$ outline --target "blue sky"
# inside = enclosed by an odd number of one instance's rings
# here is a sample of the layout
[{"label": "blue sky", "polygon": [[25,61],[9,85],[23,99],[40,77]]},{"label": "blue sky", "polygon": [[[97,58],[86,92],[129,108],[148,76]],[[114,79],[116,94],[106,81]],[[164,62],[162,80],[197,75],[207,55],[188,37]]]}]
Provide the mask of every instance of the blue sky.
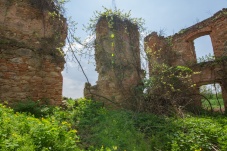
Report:
[{"label": "blue sky", "polygon": [[[166,36],[172,35],[176,33],[182,29],[182,28],[186,28],[213,15],[215,13],[223,8],[227,8],[227,0],[115,0],[117,8],[126,12],[131,11],[132,17],[136,17],[140,18],[142,17],[145,21],[145,27],[149,32],[156,31],[164,30]],[[72,0],[65,5],[66,9],[66,17],[72,17],[72,20],[78,23],[77,25],[76,36],[81,37],[81,39],[86,39],[89,35],[84,31],[82,30],[84,25],[88,24],[89,20],[93,15],[95,10],[101,11],[103,10],[103,6],[107,8],[112,8],[112,0]],[[72,62],[67,62],[67,66],[63,72],[63,96],[75,98],[83,97],[83,90],[84,84],[86,80],[78,66],[78,65]],[[212,45],[210,41],[209,37],[202,37],[202,38],[195,40],[195,46],[199,56],[212,52]],[[82,59],[81,62],[89,79],[90,82],[94,85],[97,80],[97,73],[93,70],[95,70],[94,64],[88,64],[88,59]]]}]

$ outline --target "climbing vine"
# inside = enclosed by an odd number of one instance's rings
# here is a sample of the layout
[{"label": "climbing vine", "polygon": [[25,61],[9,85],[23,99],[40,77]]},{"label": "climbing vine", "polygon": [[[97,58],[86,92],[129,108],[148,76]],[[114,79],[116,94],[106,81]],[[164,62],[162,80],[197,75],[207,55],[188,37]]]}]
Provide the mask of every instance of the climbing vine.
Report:
[{"label": "climbing vine", "polygon": [[109,28],[113,28],[114,20],[114,16],[118,18],[123,21],[127,21],[126,20],[136,25],[137,25],[138,28],[140,32],[144,31],[145,29],[143,25],[144,25],[144,20],[141,18],[135,18],[131,17],[131,11],[125,13],[121,10],[117,9],[118,10],[114,10],[103,7],[104,11],[95,11],[94,15],[90,20],[90,21],[86,27],[85,25],[85,29],[88,33],[95,34],[95,32],[96,26],[98,22],[101,17],[105,17],[108,21],[108,24]]}]

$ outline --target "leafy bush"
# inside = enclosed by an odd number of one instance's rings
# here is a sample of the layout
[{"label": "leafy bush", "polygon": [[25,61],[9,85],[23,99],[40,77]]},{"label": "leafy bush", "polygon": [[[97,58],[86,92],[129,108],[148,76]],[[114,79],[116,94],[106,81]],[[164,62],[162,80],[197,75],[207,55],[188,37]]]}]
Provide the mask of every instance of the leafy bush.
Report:
[{"label": "leafy bush", "polygon": [[150,150],[161,150],[182,151],[180,150],[189,151],[202,150],[206,151],[215,150],[226,150],[227,144],[226,130],[227,118],[223,116],[210,117],[206,116],[202,117],[195,117],[189,116],[183,119],[179,118],[173,118],[160,116],[156,116],[147,114],[142,114],[137,117],[136,125],[145,135],[150,140],[151,148]]},{"label": "leafy bush", "polygon": [[143,138],[143,134],[136,130],[134,126],[134,123],[132,119],[132,112],[122,111],[110,111],[102,107],[104,104],[90,100],[82,99],[76,100],[69,100],[65,103],[70,111],[70,116],[74,119],[74,123],[78,130],[78,135],[80,136],[81,142],[80,146],[85,149],[94,150],[134,150],[136,151],[142,149],[146,151],[149,145],[144,142]]},{"label": "leafy bush", "polygon": [[108,110],[102,107],[102,104],[91,100],[81,99],[76,100],[68,99],[65,103],[67,107],[63,109],[57,107],[53,109],[53,113],[41,118],[36,118],[25,113],[19,113],[0,105],[0,150],[53,150],[57,151],[64,150],[70,150],[111,151],[119,151],[124,150],[131,151],[151,151],[155,150],[178,151],[197,151],[201,150],[205,151],[216,150],[224,151],[227,150],[227,125],[227,117],[223,115],[200,115],[202,116],[185,115],[185,118],[178,118],[162,116],[146,113],[139,113],[123,110]]},{"label": "leafy bush", "polygon": [[44,118],[38,119],[23,113],[14,112],[12,109],[9,109],[4,106],[0,104],[0,150],[17,150],[21,151],[28,150],[48,150],[61,151],[65,150],[69,151],[78,149],[76,144],[78,141],[78,137],[76,133],[76,130],[72,129],[70,123],[64,122],[60,122],[53,116],[49,118]]},{"label": "leafy bush", "polygon": [[47,100],[42,100],[34,101],[30,99],[26,99],[28,100],[20,101],[16,102],[11,105],[11,106],[14,110],[16,112],[24,112],[34,115],[36,117],[43,117],[47,115],[52,113],[53,111],[54,106],[53,108],[53,106],[49,105],[49,101]]},{"label": "leafy bush", "polygon": [[189,68],[184,66],[180,66],[172,67],[164,63],[163,64],[153,63],[153,67],[151,72],[153,73],[151,77],[148,79],[144,80],[144,87],[146,91],[145,95],[145,99],[143,102],[143,111],[150,112],[157,114],[166,114],[170,115],[175,114],[181,114],[182,112],[182,108],[186,107],[186,106],[191,104],[193,100],[192,95],[193,90],[194,86],[192,83],[191,78],[192,70]]},{"label": "leafy bush", "polygon": [[93,136],[92,141],[94,145],[99,147],[103,145],[110,148],[115,146],[116,150],[129,150],[131,151],[148,150],[149,150],[150,146],[145,140],[144,138],[144,134],[138,131],[137,130],[134,125],[133,116],[132,118],[132,113],[125,111],[110,111],[112,112],[107,112],[103,118],[96,126],[92,127]]},{"label": "leafy bush", "polygon": [[78,130],[78,134],[81,139],[81,147],[90,150],[134,150],[138,151],[169,150],[173,151],[182,150],[188,151],[203,150],[207,151],[216,149],[217,150],[226,150],[227,144],[227,139],[226,135],[227,127],[227,118],[222,115],[212,117],[212,116],[193,117],[188,115],[184,118],[165,117],[147,113],[137,113],[124,110],[108,110],[102,107],[102,104],[90,100],[80,99],[70,103],[73,108],[70,108],[73,118],[76,122],[76,126]]},{"label": "leafy bush", "polygon": [[199,117],[187,116],[184,118],[177,118],[161,116],[145,113],[137,113],[124,110],[113,110],[113,111],[103,108],[101,104],[90,100],[80,99],[75,102],[73,110],[74,114],[74,118],[77,122],[76,126],[81,139],[81,148],[92,150],[97,150],[101,148],[101,150],[134,150],[139,151],[148,150],[170,150],[175,151],[180,150],[193,151],[202,149],[203,150],[211,150],[215,149],[220,150],[225,150],[227,146],[226,144],[227,138],[225,135],[227,128],[225,125],[227,124],[227,119],[225,116],[221,115],[213,117],[205,116]]}]

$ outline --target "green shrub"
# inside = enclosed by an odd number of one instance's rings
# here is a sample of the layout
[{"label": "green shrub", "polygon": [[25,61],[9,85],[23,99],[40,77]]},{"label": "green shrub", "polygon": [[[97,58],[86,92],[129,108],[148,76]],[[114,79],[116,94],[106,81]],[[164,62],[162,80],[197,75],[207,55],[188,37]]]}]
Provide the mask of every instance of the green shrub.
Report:
[{"label": "green shrub", "polygon": [[53,111],[54,106],[53,108],[53,106],[49,105],[49,101],[47,100],[42,100],[34,101],[30,99],[26,99],[28,100],[20,101],[16,102],[11,105],[11,106],[14,110],[16,112],[24,112],[34,115],[36,117],[43,117],[52,113]]},{"label": "green shrub", "polygon": [[[174,142],[173,142],[180,150],[184,149],[185,150],[200,150],[198,149],[210,151],[211,150],[225,150],[227,146],[226,145],[222,145],[222,143],[227,141],[226,136],[225,138],[226,132],[225,134],[226,130],[222,128],[227,124],[226,121],[223,124],[219,123],[219,120],[222,120],[223,117],[209,118],[211,117],[199,117],[201,118],[195,117],[187,117],[189,118],[178,120],[176,123],[181,126],[179,130],[174,132],[175,137],[174,138]],[[219,140],[221,139],[222,141]]]},{"label": "green shrub", "polygon": [[147,150],[148,146],[143,139],[143,134],[136,130],[134,126],[134,123],[132,119],[132,113],[127,111],[110,111],[102,107],[102,103],[91,101],[93,100],[79,99],[75,101],[69,100],[66,104],[70,105],[71,114],[73,117],[74,121],[78,121],[75,124],[78,130],[79,135],[81,140],[81,147],[85,149],[94,150],[126,150],[131,151],[136,150],[134,151],[141,150]]},{"label": "green shrub", "polygon": [[0,150],[8,151],[9,150],[22,150],[20,151],[29,150],[38,150],[36,151],[47,150],[61,151],[65,150],[69,151],[71,150],[73,151],[78,149],[77,145],[76,145],[78,141],[78,137],[75,129],[72,129],[71,124],[67,122],[60,122],[53,116],[48,118],[44,118],[38,119],[23,113],[14,112],[12,109],[9,109],[4,106],[0,104]]},{"label": "green shrub", "polygon": [[192,71],[191,69],[185,66],[178,66],[174,67],[170,66],[169,65],[164,63],[160,64],[156,62],[153,62],[152,67],[153,67],[151,71],[152,75],[149,79],[145,79],[144,82],[144,89],[146,90],[144,94],[145,98],[144,101],[141,101],[142,107],[142,111],[153,113],[159,115],[163,114],[167,115],[171,115],[176,114],[181,115],[182,111],[182,109],[186,109],[189,105],[193,103],[193,99],[192,94],[193,94],[194,86],[191,79]]},{"label": "green shrub", "polygon": [[226,135],[227,127],[227,119],[225,116],[221,115],[213,117],[206,116],[200,117],[187,116],[184,118],[178,118],[159,116],[147,113],[136,113],[123,110],[113,110],[113,111],[102,108],[101,104],[90,100],[81,99],[76,101],[71,109],[72,116],[76,122],[76,126],[78,130],[78,133],[81,139],[81,147],[85,149],[96,150],[118,150],[133,150],[140,151],[167,150],[177,151],[178,150],[193,151],[201,149],[207,151],[215,149],[221,150],[225,150],[227,146],[227,139]]},{"label": "green shrub", "polygon": [[134,151],[145,150],[143,151],[149,150],[149,145],[144,138],[144,134],[138,131],[137,130],[134,125],[133,116],[132,118],[132,113],[125,111],[110,111],[112,112],[107,112],[103,118],[96,126],[92,127],[93,136],[92,140],[95,145],[99,147],[103,145],[110,148],[116,146],[114,147],[118,150],[123,150]]},{"label": "green shrub", "polygon": [[195,150],[199,151],[200,149],[204,151],[217,150],[226,150],[227,145],[227,138],[226,136],[227,126],[225,126],[227,123],[227,118],[223,116],[209,117],[195,117],[189,116],[183,119],[179,118],[172,118],[168,117],[164,118],[163,116],[157,116],[146,114],[142,114],[137,117],[136,125],[140,130],[140,131],[144,133],[146,137],[150,139],[151,150],[163,150],[180,151],[184,150],[185,151],[195,151]]},{"label": "green shrub", "polygon": [[194,116],[185,115],[185,118],[178,118],[162,116],[146,113],[139,113],[123,110],[108,110],[102,107],[102,104],[91,100],[81,99],[76,100],[70,99],[64,103],[68,106],[64,109],[56,107],[53,109],[53,113],[41,118],[36,118],[25,113],[19,113],[0,105],[0,150],[38,150],[53,150],[57,151],[66,150],[72,151],[79,150],[102,151],[119,151],[123,150],[130,151],[151,151],[155,150],[174,151],[202,151],[218,150],[223,151],[227,150],[227,117],[223,115],[209,115]]}]

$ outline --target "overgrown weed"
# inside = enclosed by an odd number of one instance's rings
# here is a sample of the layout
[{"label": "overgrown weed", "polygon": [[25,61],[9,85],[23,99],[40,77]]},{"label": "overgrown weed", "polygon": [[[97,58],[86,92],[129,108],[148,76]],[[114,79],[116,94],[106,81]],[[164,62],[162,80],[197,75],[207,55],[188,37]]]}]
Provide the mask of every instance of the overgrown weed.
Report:
[{"label": "overgrown weed", "polygon": [[2,105],[0,107],[0,128],[0,149],[3,150],[60,150],[66,150],[115,151],[113,150],[119,151],[124,150],[131,151],[146,151],[163,150],[176,151],[180,150],[189,151],[202,150],[206,151],[215,150],[225,151],[227,148],[227,139],[226,135],[227,131],[227,117],[221,114],[213,116],[205,114],[197,115],[189,115],[186,112],[184,118],[163,116],[164,115],[156,115],[149,113],[137,113],[125,110],[109,110],[104,108],[101,103],[92,101],[93,100],[79,99],[75,100],[71,99],[66,102],[66,108],[54,107],[52,114],[49,114],[44,117],[36,118],[28,114],[15,112],[11,109],[9,109]]}]

